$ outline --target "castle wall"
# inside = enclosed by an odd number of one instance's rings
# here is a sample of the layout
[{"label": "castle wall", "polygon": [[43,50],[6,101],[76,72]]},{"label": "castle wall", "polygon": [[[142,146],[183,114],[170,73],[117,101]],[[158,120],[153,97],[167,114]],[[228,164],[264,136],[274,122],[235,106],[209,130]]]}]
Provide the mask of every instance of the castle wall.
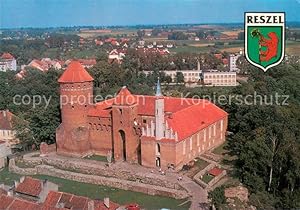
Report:
[{"label": "castle wall", "polygon": [[92,150],[94,154],[106,156],[110,150],[111,152],[113,148],[112,139],[112,125],[111,118],[95,117],[89,117],[89,131],[90,129],[89,141],[91,146],[91,150]]},{"label": "castle wall", "polygon": [[114,105],[112,108],[112,116],[113,122],[112,120],[113,130],[113,144],[114,160],[119,161],[126,160],[127,162],[136,163],[140,163],[140,141],[139,137],[138,132],[135,127],[139,122],[137,112],[137,105],[127,106],[120,106]]},{"label": "castle wall", "polygon": [[[218,121],[194,134],[190,137],[178,142],[171,142],[163,140],[161,141],[155,141],[154,137],[142,137],[141,145],[142,151],[142,165],[149,167],[157,167],[156,158],[160,158],[160,167],[164,169],[169,167],[173,167],[177,170],[181,169],[183,165],[188,163],[197,157],[201,154],[218,146],[222,144],[225,140],[225,135],[227,128],[227,116],[223,119]],[[159,150],[157,145],[159,143],[160,151]]]}]

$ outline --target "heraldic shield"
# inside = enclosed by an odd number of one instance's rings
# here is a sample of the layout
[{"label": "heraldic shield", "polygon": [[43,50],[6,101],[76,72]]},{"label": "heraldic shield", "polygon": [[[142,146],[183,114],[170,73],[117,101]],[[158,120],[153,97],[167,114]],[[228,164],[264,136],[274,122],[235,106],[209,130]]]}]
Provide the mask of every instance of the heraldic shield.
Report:
[{"label": "heraldic shield", "polygon": [[285,13],[245,13],[245,52],[246,58],[251,64],[260,68],[264,71],[267,71],[268,69],[277,65],[283,60],[285,52]]}]

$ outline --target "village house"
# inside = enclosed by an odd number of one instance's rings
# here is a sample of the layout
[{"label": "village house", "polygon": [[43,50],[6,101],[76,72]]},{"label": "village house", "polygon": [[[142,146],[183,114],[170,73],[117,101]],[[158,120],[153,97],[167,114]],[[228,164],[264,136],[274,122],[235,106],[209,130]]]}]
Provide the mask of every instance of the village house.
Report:
[{"label": "village house", "polygon": [[53,68],[57,70],[62,68],[64,62],[62,61],[56,60],[52,60],[49,58],[42,58],[41,60],[35,59],[30,62],[27,66],[28,67],[34,68],[39,70],[43,72],[45,72],[49,70],[51,68]]},{"label": "village house", "polygon": [[14,190],[15,196],[24,199],[31,201],[35,201],[41,203],[45,201],[47,196],[50,191],[58,191],[58,185],[55,184],[47,180],[43,180],[35,179],[31,177],[23,177],[25,176],[21,177],[19,182],[15,180]]},{"label": "village house", "polygon": [[5,142],[7,144],[5,145],[11,146],[15,145],[20,142],[18,140],[17,138],[16,140],[15,133],[16,133],[14,129],[13,128],[13,118],[17,117],[16,116],[8,110],[0,110],[0,140]]},{"label": "village house", "polygon": [[[201,154],[221,144],[225,141],[225,135],[227,127],[228,114],[223,110],[207,100],[169,97],[163,96],[159,81],[157,84],[155,96],[139,95],[133,95],[125,86],[121,89],[115,98],[110,99],[94,104],[91,102],[93,97],[93,79],[78,61],[73,61],[69,65],[58,81],[60,85],[60,95],[65,97],[61,104],[62,122],[56,130],[56,137],[57,153],[61,155],[83,157],[94,154],[107,156],[110,153],[115,161],[125,161],[131,163],[136,163],[148,167],[171,168],[179,170],[185,165]],[[86,99],[83,103],[75,100],[79,96]]]},{"label": "village house", "polygon": [[6,166],[7,164],[7,157],[12,154],[10,146],[7,145],[5,141],[0,140],[0,169]]},{"label": "village house", "polygon": [[108,58],[109,62],[111,63],[115,61],[118,63],[121,63],[126,54],[126,50],[122,49],[114,49],[109,53]]},{"label": "village house", "polygon": [[64,210],[68,209],[93,210],[119,210],[128,209],[141,210],[137,204],[131,204],[122,206],[110,200],[109,197],[106,197],[102,200],[94,200],[87,197],[82,196],[78,196],[73,194],[62,192],[57,191],[58,186],[56,184],[52,183],[47,180],[41,180],[35,179],[31,177],[21,177],[20,182],[15,182],[16,187],[11,188],[8,186],[4,187],[3,183],[0,187],[0,210],[17,210],[21,209],[40,210]]},{"label": "village house", "polygon": [[16,59],[9,53],[3,53],[0,58],[0,71],[2,71],[6,72],[7,70],[11,70],[15,71],[17,70],[17,66]]}]

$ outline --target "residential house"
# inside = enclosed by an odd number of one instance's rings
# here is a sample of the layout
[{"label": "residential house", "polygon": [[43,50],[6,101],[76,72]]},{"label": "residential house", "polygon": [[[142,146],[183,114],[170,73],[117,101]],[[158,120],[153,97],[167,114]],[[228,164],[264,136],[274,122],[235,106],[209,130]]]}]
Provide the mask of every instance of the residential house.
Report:
[{"label": "residential house", "polygon": [[126,50],[124,49],[114,49],[109,53],[108,58],[109,62],[111,63],[116,61],[118,63],[122,63],[122,61],[126,54]]},{"label": "residential house", "polygon": [[7,164],[7,157],[12,154],[10,146],[8,145],[7,144],[5,141],[0,140],[0,169],[6,166]]},{"label": "residential house", "polygon": [[58,185],[51,182],[47,180],[41,180],[26,176],[27,177],[21,177],[19,182],[15,180],[14,192],[16,197],[32,201],[37,201],[35,202],[43,203],[46,199],[47,196],[50,191],[58,191]]},{"label": "residential house", "polygon": [[8,110],[0,110],[0,140],[6,142],[6,145],[12,146],[18,144],[20,140],[16,139],[15,134],[16,133],[14,129],[13,128],[13,120],[16,116],[13,114]]},{"label": "residential house", "polygon": [[7,70],[11,70],[15,71],[17,70],[17,66],[16,59],[9,53],[3,53],[0,58],[0,71],[2,71],[6,72]]}]

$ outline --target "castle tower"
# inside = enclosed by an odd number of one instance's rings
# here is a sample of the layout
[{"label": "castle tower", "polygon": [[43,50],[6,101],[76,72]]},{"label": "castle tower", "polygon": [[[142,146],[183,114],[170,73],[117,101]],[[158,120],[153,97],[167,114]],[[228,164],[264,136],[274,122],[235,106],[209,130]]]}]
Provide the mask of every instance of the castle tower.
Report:
[{"label": "castle tower", "polygon": [[138,163],[140,158],[140,146],[139,135],[137,134],[135,129],[138,124],[138,106],[136,97],[130,93],[130,91],[124,86],[119,92],[117,96],[115,97],[114,102],[112,106],[112,114],[113,136],[113,149],[114,159],[117,161],[125,161],[133,163]]},{"label": "castle tower", "polygon": [[88,122],[88,118],[87,114],[89,109],[92,104],[93,94],[93,78],[89,74],[78,61],[72,61],[59,79],[58,81],[60,85],[60,99],[62,122],[57,131],[57,148],[58,152],[65,153],[75,154],[79,156],[82,156],[88,153],[89,148],[88,137],[89,133]]},{"label": "castle tower", "polygon": [[159,78],[158,78],[156,90],[155,108],[155,134],[156,140],[159,140],[163,138],[164,136],[164,98],[161,92],[161,88]]}]

